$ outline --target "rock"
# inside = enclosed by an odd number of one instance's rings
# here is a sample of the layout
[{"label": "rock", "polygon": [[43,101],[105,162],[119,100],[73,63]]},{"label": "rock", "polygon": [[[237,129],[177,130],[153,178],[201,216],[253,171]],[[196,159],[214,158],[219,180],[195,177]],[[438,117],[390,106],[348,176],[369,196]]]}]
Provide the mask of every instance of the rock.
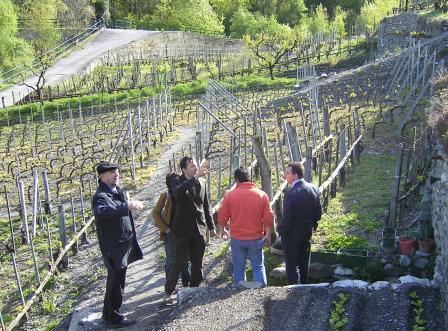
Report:
[{"label": "rock", "polygon": [[244,281],[240,281],[237,286],[242,289],[258,289],[263,287],[263,285],[259,282],[254,282],[246,281],[242,280]]},{"label": "rock", "polygon": [[349,280],[353,278],[349,276],[348,276],[333,275],[333,278],[337,280]]},{"label": "rock", "polygon": [[409,275],[407,275],[399,278],[400,285],[401,284],[416,284],[424,286],[431,286],[430,281],[427,279],[423,279]]},{"label": "rock", "polygon": [[424,269],[428,266],[429,262],[429,260],[425,257],[420,257],[416,259],[415,259],[413,263],[413,266],[419,269]]},{"label": "rock", "polygon": [[381,289],[390,287],[392,285],[388,282],[386,281],[379,281],[375,282],[370,285],[369,286],[370,289],[375,290],[381,290]]},{"label": "rock", "polygon": [[101,312],[91,307],[86,307],[82,309],[74,312],[73,312],[69,327],[68,328],[69,331],[74,331],[78,330],[80,325],[87,329],[91,329],[92,325],[97,325],[102,322],[102,317],[101,319],[102,314]]},{"label": "rock", "polygon": [[384,275],[387,277],[393,277],[402,275],[404,271],[401,267],[393,265],[394,264],[388,263],[384,268]]},{"label": "rock", "polygon": [[284,251],[280,249],[274,248],[276,247],[271,247],[270,249],[270,253],[273,254],[281,256],[284,256]]},{"label": "rock", "polygon": [[430,281],[430,283],[431,287],[435,288],[439,288],[441,284],[439,280],[434,278],[434,279]]},{"label": "rock", "polygon": [[353,287],[361,289],[366,288],[369,284],[370,283],[360,280],[343,280],[341,281],[333,282],[332,287],[341,287],[348,288]]},{"label": "rock", "polygon": [[298,284],[285,286],[289,289],[296,288],[301,288],[305,287],[310,288],[322,288],[327,287],[331,284],[329,283],[318,283],[314,284]]},{"label": "rock", "polygon": [[405,268],[409,267],[412,263],[412,259],[409,256],[401,254],[399,260],[400,266],[404,267]]},{"label": "rock", "polygon": [[340,265],[338,265],[335,270],[334,273],[335,275],[342,276],[351,276],[353,275],[353,271],[349,268],[346,268]]},{"label": "rock", "polygon": [[270,248],[270,252],[273,254],[283,256],[284,254],[283,248],[282,246],[281,239],[279,236],[275,241],[273,245]]},{"label": "rock", "polygon": [[179,289],[177,294],[178,302],[179,303],[183,302],[184,301],[194,294],[199,292],[204,291],[208,288],[206,287],[185,287]]},{"label": "rock", "polygon": [[329,278],[333,276],[333,270],[331,266],[318,262],[312,262],[310,264],[308,276],[312,279],[324,279]]},{"label": "rock", "polygon": [[275,278],[282,279],[286,278],[286,267],[282,266],[274,269],[270,272],[269,277]]}]

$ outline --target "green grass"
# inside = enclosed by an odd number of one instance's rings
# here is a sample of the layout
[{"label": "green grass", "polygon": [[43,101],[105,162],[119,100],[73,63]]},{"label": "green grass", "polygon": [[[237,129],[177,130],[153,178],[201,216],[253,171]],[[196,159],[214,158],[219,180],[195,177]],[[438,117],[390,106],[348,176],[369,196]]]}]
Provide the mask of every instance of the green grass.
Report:
[{"label": "green grass", "polygon": [[425,10],[419,13],[420,18],[426,21],[436,22],[439,21],[448,20],[448,12],[444,12],[441,10],[434,10],[428,9],[430,10]]},{"label": "green grass", "polygon": [[221,245],[214,254],[214,257],[217,258],[218,258],[227,254],[230,250],[230,243],[228,242],[224,242],[226,243],[222,243]]},{"label": "green grass", "polygon": [[330,201],[327,211],[322,217],[315,237],[313,250],[336,250],[340,248],[372,248],[380,244],[376,242],[370,242],[369,235],[380,230],[383,224],[381,219],[387,212],[390,199],[391,185],[395,161],[394,155],[362,155],[361,163],[354,168],[354,173],[350,175],[345,187],[337,193],[336,197]]}]

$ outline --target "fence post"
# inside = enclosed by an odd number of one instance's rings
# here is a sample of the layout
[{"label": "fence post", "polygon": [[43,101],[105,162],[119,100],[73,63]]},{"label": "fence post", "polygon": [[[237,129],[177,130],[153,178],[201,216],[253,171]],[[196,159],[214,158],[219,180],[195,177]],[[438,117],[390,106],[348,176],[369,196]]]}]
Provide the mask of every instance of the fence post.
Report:
[{"label": "fence post", "polygon": [[[71,208],[70,212],[72,220],[72,228],[73,234],[76,238],[77,234],[77,228],[76,223],[75,210],[74,201],[72,196],[70,193],[70,200]],[[78,242],[79,241],[75,241],[74,245],[72,247],[73,253],[76,254],[77,254],[79,249]]]},{"label": "fence post", "polygon": [[[340,152],[339,157],[341,160],[345,157],[346,153],[346,146],[345,133],[346,135],[345,128],[345,124],[342,124],[341,126],[339,138],[339,144]],[[345,165],[343,165],[340,170],[339,173],[339,184],[342,188],[345,184],[345,173],[346,175]]]},{"label": "fence post", "polygon": [[11,253],[11,258],[15,275],[17,285],[19,290],[21,301],[23,306],[25,306],[26,303],[24,297],[21,284],[20,277],[19,275],[14,253]]},{"label": "fence post", "polygon": [[308,146],[306,152],[305,172],[304,176],[305,181],[309,182],[310,184],[312,181],[312,147],[310,146]]},{"label": "fence post", "polygon": [[395,227],[395,223],[397,215],[397,211],[399,196],[402,163],[404,151],[404,144],[400,142],[398,158],[396,164],[395,171],[392,188],[392,197],[389,209],[388,217],[386,218],[386,222],[385,227]]},{"label": "fence post", "polygon": [[12,250],[14,253],[15,255],[16,251],[15,240],[13,224],[11,216],[8,193],[7,194],[7,189],[6,185],[4,185],[5,195],[7,210],[9,223],[10,227],[11,237]]},{"label": "fence post", "polygon": [[[59,220],[59,237],[62,247],[61,246],[61,251],[66,247],[67,243],[66,230],[65,209],[63,204],[59,202],[58,206]],[[67,254],[62,258],[61,263],[61,265],[63,269],[67,268],[69,263]],[[61,253],[60,251],[59,254]]]},{"label": "fence post", "polygon": [[27,212],[25,202],[25,198],[23,182],[18,180],[19,197],[21,208],[21,215],[24,234],[24,238],[27,244],[28,243],[30,242],[30,238],[27,220]]},{"label": "fence post", "polygon": [[37,171],[33,171],[33,196],[32,223],[32,236],[35,237],[36,235],[36,221],[38,210],[38,202],[39,204],[38,197],[38,176],[36,172]]},{"label": "fence post", "polygon": [[132,178],[135,184],[136,176],[135,164],[134,149],[134,145],[133,140],[134,142],[133,135],[133,129],[131,112],[128,113],[129,134],[130,147],[131,161],[131,170]]},{"label": "fence post", "polygon": [[[330,125],[330,119],[329,115],[328,106],[325,105],[323,108],[323,119],[324,123],[323,124],[324,128],[324,132],[325,138],[329,136],[331,134]],[[328,153],[328,148],[329,142],[326,142],[324,147],[325,153],[325,159],[327,160],[329,156]]]},{"label": "fence post", "polygon": [[47,238],[49,250],[49,259],[51,262],[52,265],[54,262],[53,252],[52,247],[51,233],[50,232],[48,220],[47,216],[44,217],[46,229],[47,234]]},{"label": "fence post", "polygon": [[[30,246],[34,265],[36,278],[40,287],[41,284],[41,281],[39,272],[39,268],[38,267],[37,262],[34,245],[33,241],[33,237],[31,235],[30,240]],[[43,297],[42,293],[41,296]]]},{"label": "fence post", "polygon": [[[85,210],[84,200],[83,193],[83,189],[81,185],[80,190],[80,197],[81,213],[82,219],[81,224],[82,228],[85,224],[86,219]],[[84,244],[88,244],[89,242],[87,235],[87,231],[85,231],[81,236],[81,242]]]}]

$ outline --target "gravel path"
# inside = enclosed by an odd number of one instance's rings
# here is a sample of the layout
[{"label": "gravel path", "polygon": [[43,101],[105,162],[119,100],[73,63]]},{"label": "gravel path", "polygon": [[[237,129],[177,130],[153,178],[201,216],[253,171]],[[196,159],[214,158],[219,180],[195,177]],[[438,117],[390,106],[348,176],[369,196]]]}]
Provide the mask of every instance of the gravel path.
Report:
[{"label": "gravel path", "polygon": [[[137,320],[137,324],[130,330],[150,329],[152,324],[163,315],[163,312],[167,310],[163,303],[164,293],[163,288],[165,277],[163,265],[164,261],[162,257],[163,247],[159,239],[158,231],[148,216],[152,208],[155,204],[160,194],[165,188],[165,176],[168,171],[168,162],[171,158],[173,153],[179,152],[182,148],[194,141],[195,131],[190,127],[179,128],[181,133],[180,138],[174,143],[166,148],[157,162],[157,167],[148,184],[132,196],[145,202],[145,208],[136,215],[136,229],[139,242],[144,254],[144,259],[134,263],[128,268],[124,302],[121,310],[130,318]],[[71,317],[69,330],[94,330],[105,329],[101,319],[102,302],[105,288],[105,279],[98,281],[88,294],[86,299],[78,304]],[[60,329],[66,329],[68,325],[61,325]],[[95,263],[102,263],[101,260]],[[94,247],[98,248],[95,243]]]},{"label": "gravel path", "polygon": [[[139,40],[160,32],[137,30],[103,29],[96,35],[94,39],[86,43],[81,49],[70,52],[70,54],[56,62],[47,72],[46,77],[47,80],[46,85],[54,85],[73,74],[85,69],[104,53],[110,50],[120,47],[133,41]],[[5,106],[7,107],[13,104],[12,92],[14,92],[16,101],[19,100],[19,93],[23,96],[27,94],[29,87],[16,85],[1,91],[0,92],[0,101],[3,96],[5,99]],[[27,84],[32,85],[37,81],[36,76],[26,80]]]}]

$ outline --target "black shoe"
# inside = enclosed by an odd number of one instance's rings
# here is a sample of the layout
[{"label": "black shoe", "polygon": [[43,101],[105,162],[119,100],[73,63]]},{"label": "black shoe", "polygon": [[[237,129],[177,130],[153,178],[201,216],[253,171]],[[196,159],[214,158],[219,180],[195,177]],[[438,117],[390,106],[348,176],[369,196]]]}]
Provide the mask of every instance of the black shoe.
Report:
[{"label": "black shoe", "polygon": [[133,325],[137,323],[135,322],[137,321],[128,319],[125,317],[124,318],[118,321],[107,321],[107,326],[113,328],[119,328],[128,327]]}]

